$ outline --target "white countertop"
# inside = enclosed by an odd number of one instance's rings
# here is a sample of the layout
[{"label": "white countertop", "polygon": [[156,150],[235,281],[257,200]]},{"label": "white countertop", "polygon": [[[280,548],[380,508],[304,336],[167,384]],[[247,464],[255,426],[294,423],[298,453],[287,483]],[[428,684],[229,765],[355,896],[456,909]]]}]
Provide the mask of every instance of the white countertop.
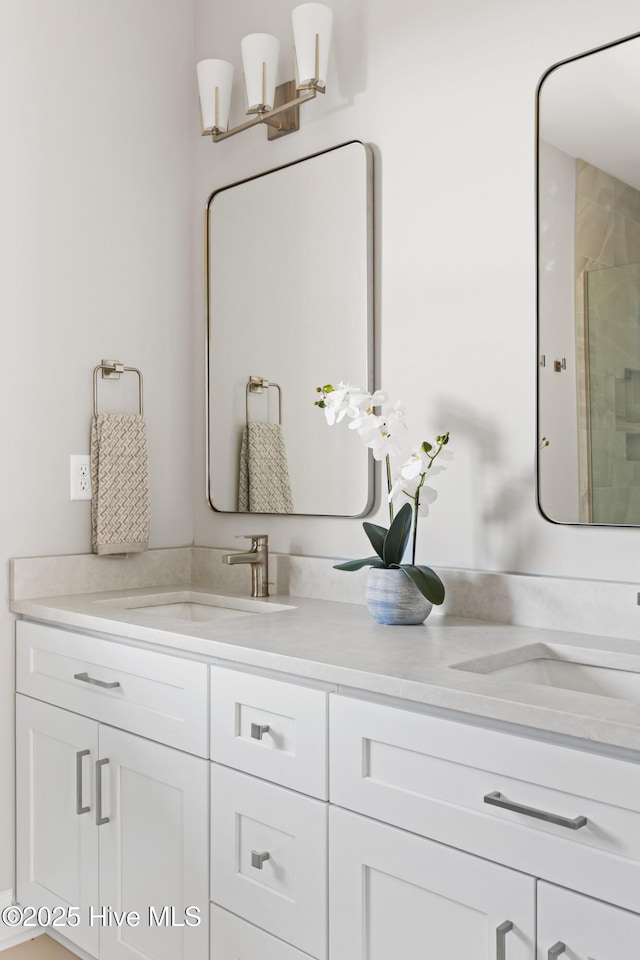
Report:
[{"label": "white countertop", "polygon": [[181,586],[12,601],[12,612],[80,631],[90,631],[194,656],[273,670],[480,717],[548,733],[574,737],[596,744],[640,751],[640,705],[633,702],[452,669],[453,664],[535,643],[576,647],[584,651],[603,650],[639,657],[640,646],[636,641],[588,636],[574,633],[432,615],[423,625],[398,627],[378,625],[362,604],[340,603],[277,595],[263,602],[289,605],[296,609],[237,617],[227,623],[179,621],[133,609],[121,610],[105,605],[104,600],[193,591],[215,595],[223,591]]}]

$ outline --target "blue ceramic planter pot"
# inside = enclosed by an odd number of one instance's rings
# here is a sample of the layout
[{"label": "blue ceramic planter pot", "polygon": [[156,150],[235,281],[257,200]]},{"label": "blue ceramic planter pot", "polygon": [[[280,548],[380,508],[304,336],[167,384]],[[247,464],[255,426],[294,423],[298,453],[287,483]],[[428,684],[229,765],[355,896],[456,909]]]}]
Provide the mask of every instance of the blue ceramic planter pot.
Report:
[{"label": "blue ceramic planter pot", "polygon": [[366,588],[366,600],[369,611],[374,619],[381,624],[396,625],[414,625],[423,623],[432,610],[432,605],[420,592],[413,582],[402,569],[371,568],[369,570]]}]

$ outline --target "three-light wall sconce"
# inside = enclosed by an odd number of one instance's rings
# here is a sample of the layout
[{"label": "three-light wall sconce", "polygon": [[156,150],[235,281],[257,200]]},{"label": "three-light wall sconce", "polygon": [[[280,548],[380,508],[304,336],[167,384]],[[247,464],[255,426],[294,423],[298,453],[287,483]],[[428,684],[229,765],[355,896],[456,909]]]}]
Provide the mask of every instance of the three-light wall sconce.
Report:
[{"label": "three-light wall sconce", "polygon": [[217,59],[202,60],[197,65],[197,72],[202,116],[203,136],[211,136],[214,142],[218,142],[261,123],[268,125],[268,139],[273,140],[299,129],[299,106],[325,92],[333,14],[331,9],[323,4],[311,2],[297,6],[292,13],[292,17],[296,70],[296,79],[276,86],[280,43],[276,37],[261,33],[250,34],[242,39],[241,45],[247,113],[252,118],[234,127],[228,127],[233,79],[233,64]]}]

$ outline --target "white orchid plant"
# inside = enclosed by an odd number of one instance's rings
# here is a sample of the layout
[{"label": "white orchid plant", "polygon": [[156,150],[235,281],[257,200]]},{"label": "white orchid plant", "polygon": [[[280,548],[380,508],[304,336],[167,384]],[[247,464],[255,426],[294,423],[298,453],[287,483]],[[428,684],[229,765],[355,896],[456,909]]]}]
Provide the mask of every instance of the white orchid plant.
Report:
[{"label": "white orchid plant", "polygon": [[[353,571],[366,566],[402,569],[426,598],[434,604],[442,604],[446,592],[441,580],[431,568],[415,564],[418,523],[419,516],[427,516],[430,506],[437,498],[437,491],[426,484],[426,476],[432,477],[445,469],[441,464],[433,466],[437,458],[446,459],[452,455],[445,448],[449,442],[449,431],[435,437],[435,444],[425,441],[415,448],[394,476],[391,459],[401,456],[404,436],[407,431],[405,410],[399,402],[389,406],[386,392],[379,390],[370,394],[348,383],[341,382],[315,388],[320,397],[314,404],[323,410],[327,423],[332,426],[347,418],[349,428],[356,432],[377,461],[384,461],[386,465],[390,527],[386,528],[365,522],[363,527],[376,552],[374,556],[335,565],[337,569]],[[412,536],[412,563],[403,563],[405,551]],[[399,499],[406,500],[395,514],[394,503]]]}]

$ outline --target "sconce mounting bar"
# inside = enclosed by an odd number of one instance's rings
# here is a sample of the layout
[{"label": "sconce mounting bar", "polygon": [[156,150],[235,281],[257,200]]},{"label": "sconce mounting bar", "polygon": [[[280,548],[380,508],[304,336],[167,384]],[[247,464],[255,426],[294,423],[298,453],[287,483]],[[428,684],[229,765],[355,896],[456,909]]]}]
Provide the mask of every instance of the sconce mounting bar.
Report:
[{"label": "sconce mounting bar", "polygon": [[[262,123],[267,124],[270,128],[268,135],[270,140],[299,129],[299,105],[315,98],[318,92],[325,93],[322,87],[314,87],[302,94],[295,96],[296,86],[295,81],[291,80],[278,86],[276,90],[275,106],[271,109],[263,111],[245,122],[225,131],[217,131],[215,127],[207,129],[202,132],[202,136],[210,136],[214,142],[222,141],[236,134]],[[280,121],[273,119],[277,117],[283,117]],[[284,97],[284,102],[278,103]]]}]

